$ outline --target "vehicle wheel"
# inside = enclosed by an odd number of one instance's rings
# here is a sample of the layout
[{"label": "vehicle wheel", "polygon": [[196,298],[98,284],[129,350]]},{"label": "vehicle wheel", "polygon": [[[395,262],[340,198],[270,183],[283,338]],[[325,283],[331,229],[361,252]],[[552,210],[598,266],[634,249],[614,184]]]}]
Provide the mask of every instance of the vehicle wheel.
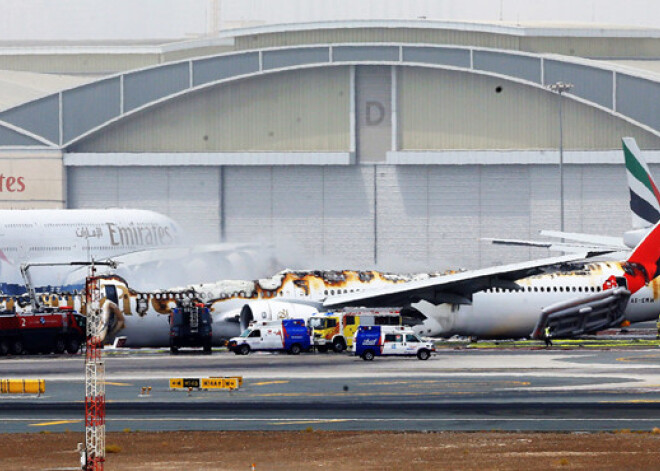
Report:
[{"label": "vehicle wheel", "polygon": [[178,347],[172,346],[170,346],[170,354],[175,355],[177,355],[179,352]]},{"label": "vehicle wheel", "polygon": [[318,346],[316,347],[318,352],[323,353],[327,353],[328,351],[328,347],[325,345],[321,345],[323,346]]},{"label": "vehicle wheel", "polygon": [[248,355],[250,352],[250,346],[246,344],[242,344],[238,349],[238,352],[242,355]]},{"label": "vehicle wheel", "polygon": [[78,352],[80,348],[80,341],[76,338],[72,338],[68,340],[67,347],[66,349],[69,354],[74,354]]},{"label": "vehicle wheel", "polygon": [[0,341],[0,356],[4,356],[8,354],[10,349],[8,341],[4,339]]},{"label": "vehicle wheel", "polygon": [[14,340],[11,346],[11,352],[16,355],[20,355],[24,353],[25,353],[25,348],[24,350],[23,342],[20,340]]},{"label": "vehicle wheel", "polygon": [[426,360],[430,357],[430,353],[428,350],[423,349],[419,351],[418,350],[417,356],[419,360]]},{"label": "vehicle wheel", "polygon": [[66,347],[66,344],[64,338],[60,337],[58,337],[55,342],[54,349],[53,349],[56,354],[61,354],[65,351]]},{"label": "vehicle wheel", "polygon": [[212,346],[211,342],[206,342],[203,349],[205,355],[206,354],[208,355],[212,354]]},{"label": "vehicle wheel", "polygon": [[374,358],[374,354],[372,350],[366,350],[362,355],[362,359],[366,361],[372,361]]},{"label": "vehicle wheel", "polygon": [[344,351],[346,347],[344,341],[341,339],[336,339],[333,343],[333,350],[337,353],[341,353]]},{"label": "vehicle wheel", "polygon": [[299,355],[301,352],[301,346],[298,344],[293,344],[290,348],[289,353],[293,355]]}]

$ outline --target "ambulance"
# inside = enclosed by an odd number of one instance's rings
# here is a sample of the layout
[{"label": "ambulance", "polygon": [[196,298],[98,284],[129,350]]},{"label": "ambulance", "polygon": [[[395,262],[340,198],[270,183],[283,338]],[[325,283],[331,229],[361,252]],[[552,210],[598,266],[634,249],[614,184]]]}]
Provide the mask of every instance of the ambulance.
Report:
[{"label": "ambulance", "polygon": [[231,338],[228,343],[228,349],[238,355],[246,355],[253,351],[259,351],[263,350],[272,351],[285,351],[293,355],[297,355],[304,351],[310,350],[312,343],[310,332],[303,319],[285,319],[276,321],[254,323],[238,337]]},{"label": "ambulance", "polygon": [[373,360],[375,356],[416,356],[421,360],[427,360],[435,350],[435,346],[432,342],[422,340],[410,329],[404,327],[392,326],[360,326],[357,331],[353,343],[352,351],[355,355],[359,356],[364,360],[369,361]]}]

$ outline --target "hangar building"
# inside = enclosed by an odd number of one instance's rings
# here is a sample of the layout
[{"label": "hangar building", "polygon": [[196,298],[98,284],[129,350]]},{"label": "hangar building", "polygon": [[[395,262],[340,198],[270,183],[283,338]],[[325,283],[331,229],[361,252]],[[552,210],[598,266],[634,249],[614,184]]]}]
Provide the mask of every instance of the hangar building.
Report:
[{"label": "hangar building", "polygon": [[[225,31],[211,38],[163,43],[25,46],[0,46],[0,156],[3,166],[2,207],[83,208],[130,207],[156,210],[177,219],[199,241],[272,242],[297,254],[298,269],[313,267],[411,269],[474,268],[546,254],[535,250],[494,247],[477,240],[481,237],[535,238],[539,229],[560,229],[559,158],[559,103],[562,99],[566,231],[619,235],[631,225],[620,137],[633,135],[659,178],[660,148],[660,30],[636,28],[510,26],[499,24],[391,20],[383,21],[343,21],[266,26]],[[561,80],[575,86],[561,98],[547,86]]]}]

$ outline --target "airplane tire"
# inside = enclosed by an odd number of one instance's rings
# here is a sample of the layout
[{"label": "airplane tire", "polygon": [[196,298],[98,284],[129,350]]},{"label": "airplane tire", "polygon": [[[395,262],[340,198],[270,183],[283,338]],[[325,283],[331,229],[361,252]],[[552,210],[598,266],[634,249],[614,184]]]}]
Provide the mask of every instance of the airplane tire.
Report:
[{"label": "airplane tire", "polygon": [[325,345],[321,345],[323,346],[318,346],[316,347],[318,352],[321,353],[327,353],[328,351],[328,347]]},{"label": "airplane tire", "polygon": [[53,349],[56,354],[63,354],[66,348],[66,344],[64,338],[60,337],[56,337],[58,338],[55,341],[54,347]]},{"label": "airplane tire", "polygon": [[428,350],[423,349],[419,351],[418,350],[417,356],[419,360],[426,360],[430,357],[430,353]]},{"label": "airplane tire", "polygon": [[366,350],[362,355],[362,359],[366,361],[372,361],[374,358],[374,354],[372,350]]},{"label": "airplane tire", "polygon": [[16,340],[12,343],[11,348],[11,352],[15,355],[20,355],[24,353],[25,353],[25,351],[23,343],[21,340]]},{"label": "airplane tire", "polygon": [[212,354],[212,347],[211,342],[206,342],[203,348],[204,355],[205,354],[209,355]]},{"label": "airplane tire", "polygon": [[290,347],[289,352],[290,354],[295,355],[299,355],[301,352],[301,346],[298,344],[294,344]]},{"label": "airplane tire", "polygon": [[238,352],[242,355],[248,355],[250,352],[250,346],[246,344],[244,344],[239,347]]},{"label": "airplane tire", "polygon": [[336,339],[333,343],[333,350],[337,353],[341,353],[344,351],[346,347],[344,341],[341,339]]},{"label": "airplane tire", "polygon": [[170,346],[170,354],[175,355],[176,355],[180,352],[179,351],[178,347],[172,346]]},{"label": "airplane tire", "polygon": [[80,341],[76,338],[71,338],[67,343],[67,347],[66,349],[69,354],[74,354],[78,352],[80,348]]},{"label": "airplane tire", "polygon": [[10,349],[9,344],[6,339],[2,339],[1,341],[0,339],[0,356],[6,356],[9,352]]}]

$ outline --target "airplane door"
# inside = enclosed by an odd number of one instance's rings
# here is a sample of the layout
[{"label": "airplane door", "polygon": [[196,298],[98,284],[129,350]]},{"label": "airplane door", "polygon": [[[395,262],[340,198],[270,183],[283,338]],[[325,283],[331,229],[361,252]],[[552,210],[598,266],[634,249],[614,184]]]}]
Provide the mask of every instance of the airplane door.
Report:
[{"label": "airplane door", "polygon": [[116,287],[115,285],[106,285],[105,288],[106,299],[110,300],[111,301],[117,305],[119,305],[117,292]]}]

